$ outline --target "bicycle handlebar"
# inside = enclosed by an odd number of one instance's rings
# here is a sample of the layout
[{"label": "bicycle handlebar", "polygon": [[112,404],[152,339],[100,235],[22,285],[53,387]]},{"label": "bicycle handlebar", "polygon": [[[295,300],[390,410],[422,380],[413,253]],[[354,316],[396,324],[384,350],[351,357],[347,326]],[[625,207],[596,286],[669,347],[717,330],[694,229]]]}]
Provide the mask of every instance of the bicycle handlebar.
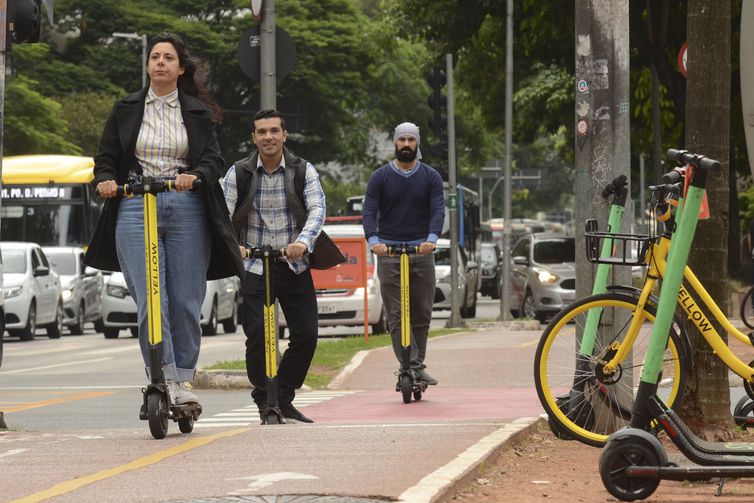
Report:
[{"label": "bicycle handlebar", "polygon": [[601,196],[606,199],[611,195],[614,194],[624,187],[627,186],[628,182],[626,175],[620,175],[615,178],[605,187],[602,189]]},{"label": "bicycle handlebar", "polygon": [[672,161],[682,164],[688,164],[707,171],[716,172],[720,172],[722,168],[719,161],[703,156],[703,155],[691,153],[685,150],[667,149],[667,157]]}]

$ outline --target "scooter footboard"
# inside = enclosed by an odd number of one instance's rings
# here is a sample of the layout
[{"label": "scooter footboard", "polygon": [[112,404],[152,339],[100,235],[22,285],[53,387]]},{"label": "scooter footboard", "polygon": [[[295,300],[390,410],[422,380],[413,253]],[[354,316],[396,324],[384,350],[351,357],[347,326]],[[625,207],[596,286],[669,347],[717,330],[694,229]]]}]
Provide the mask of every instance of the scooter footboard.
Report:
[{"label": "scooter footboard", "polygon": [[754,443],[740,442],[709,442],[697,436],[678,416],[675,412],[665,406],[656,397],[652,402],[659,412],[654,415],[657,419],[659,424],[675,444],[686,456],[690,461],[703,466],[731,466],[754,465]]}]

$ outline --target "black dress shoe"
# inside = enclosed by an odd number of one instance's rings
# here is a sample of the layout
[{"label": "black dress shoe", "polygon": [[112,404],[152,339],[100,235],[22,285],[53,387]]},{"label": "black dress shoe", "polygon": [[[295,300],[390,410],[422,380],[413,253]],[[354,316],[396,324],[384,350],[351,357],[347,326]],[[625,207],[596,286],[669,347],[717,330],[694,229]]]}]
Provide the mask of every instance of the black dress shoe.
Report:
[{"label": "black dress shoe", "polygon": [[309,423],[313,423],[314,421],[304,415],[297,409],[291,404],[280,407],[281,412],[285,418],[295,420],[299,422]]}]

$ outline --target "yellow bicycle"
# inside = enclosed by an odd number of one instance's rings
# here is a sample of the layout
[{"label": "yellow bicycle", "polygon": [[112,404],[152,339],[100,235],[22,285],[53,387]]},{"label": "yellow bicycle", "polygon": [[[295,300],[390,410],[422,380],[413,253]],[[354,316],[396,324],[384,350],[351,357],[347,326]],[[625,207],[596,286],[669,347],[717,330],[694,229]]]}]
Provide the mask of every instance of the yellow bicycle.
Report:
[{"label": "yellow bicycle", "polygon": [[[592,263],[602,261],[598,254],[602,240],[611,239],[615,246],[624,250],[623,256],[606,259],[614,264],[648,266],[643,287],[639,289],[617,286],[609,287],[607,293],[587,297],[572,304],[558,314],[547,327],[540,340],[534,362],[535,384],[541,402],[556,433],[600,448],[605,444],[610,433],[630,424],[632,407],[657,309],[657,299],[653,294],[658,280],[664,276],[673,226],[672,217],[666,224],[666,230],[658,237],[598,232],[593,224],[586,232],[587,256]],[[689,266],[684,269],[685,286],[681,286],[677,299],[678,307],[693,323],[711,347],[733,371],[743,378],[747,393],[753,397],[754,365],[745,363],[732,352],[690,293],[694,292],[701,303],[726,332],[745,344],[752,345],[750,338],[735,327],[712,299]],[[689,342],[681,318],[676,316],[671,325],[657,393],[669,407],[680,404],[689,367]],[[592,349],[589,353],[582,352],[585,321],[592,310],[599,321]],[[637,250],[637,259],[631,260],[630,248]]]}]

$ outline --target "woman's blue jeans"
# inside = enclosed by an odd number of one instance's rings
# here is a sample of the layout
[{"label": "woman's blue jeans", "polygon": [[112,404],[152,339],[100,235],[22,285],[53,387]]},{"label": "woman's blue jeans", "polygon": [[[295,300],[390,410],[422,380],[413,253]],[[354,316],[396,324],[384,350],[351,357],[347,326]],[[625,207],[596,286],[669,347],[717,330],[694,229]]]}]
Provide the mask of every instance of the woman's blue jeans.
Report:
[{"label": "woman's blue jeans", "polygon": [[[201,194],[193,192],[166,192],[157,195],[157,208],[161,313],[163,348],[163,368],[166,378],[179,382],[193,381],[201,343],[201,308],[206,291],[206,272],[208,267],[211,243],[206,208]],[[123,198],[119,208],[116,232],[116,244],[118,257],[128,288],[137,305],[140,346],[148,376],[150,376],[146,278],[145,266],[144,219],[142,197],[138,196],[131,199]]]}]

